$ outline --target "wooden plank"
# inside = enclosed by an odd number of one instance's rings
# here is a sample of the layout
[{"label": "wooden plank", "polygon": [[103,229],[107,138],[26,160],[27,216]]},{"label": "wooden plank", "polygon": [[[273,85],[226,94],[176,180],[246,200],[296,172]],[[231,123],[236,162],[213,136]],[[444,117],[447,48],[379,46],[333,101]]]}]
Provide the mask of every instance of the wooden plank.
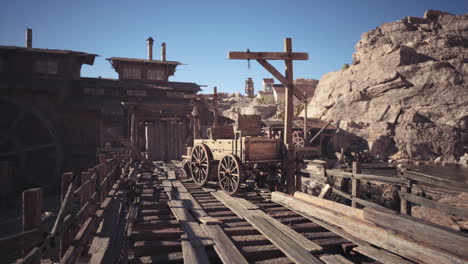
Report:
[{"label": "wooden plank", "polygon": [[468,217],[468,208],[464,208],[452,206],[447,204],[440,203],[432,200],[408,193],[400,191],[397,193],[399,193],[400,199],[404,199],[409,201],[413,203],[419,204],[423,206],[438,210],[446,213],[459,216]]},{"label": "wooden plank", "polygon": [[240,198],[236,198],[229,196],[223,192],[216,192],[210,193],[241,218],[245,219],[284,253],[294,261],[298,261],[300,263],[319,263],[317,259],[310,254],[309,251],[319,251],[323,249],[316,244],[296,232],[275,219],[259,210],[248,210],[242,206],[238,202]]},{"label": "wooden plank", "polygon": [[334,169],[327,169],[326,171],[327,175],[341,177],[352,179],[359,179],[364,181],[377,182],[381,182],[386,184],[401,185],[405,185],[407,182],[407,180],[399,178],[394,177],[384,176],[365,174],[355,174],[348,172],[343,171]]},{"label": "wooden plank", "polygon": [[363,212],[363,210],[361,209],[354,208],[346,205],[327,200],[300,192],[295,192],[294,197],[299,199],[305,202],[313,204],[317,206],[320,206],[348,216],[351,217],[359,219],[364,219]]},{"label": "wooden plank", "polygon": [[172,183],[176,189],[181,199],[190,201],[189,210],[193,213],[196,218],[205,217],[209,216],[208,215],[203,208],[189,192],[185,187],[180,181],[173,181]]},{"label": "wooden plank", "polygon": [[247,60],[256,60],[260,59],[267,60],[308,60],[308,53],[296,52],[229,52],[228,55],[228,59]]},{"label": "wooden plank", "polygon": [[[214,248],[221,260],[225,263],[233,263],[237,264],[248,263],[230,239],[218,225],[222,223],[220,221],[214,218],[209,216],[203,208],[199,204],[180,181],[173,181],[172,183],[183,199],[187,199],[191,203],[188,203],[189,208],[197,219],[203,224],[200,225],[208,237],[212,240],[214,244]],[[181,201],[186,203],[188,201]],[[184,255],[184,262],[186,259]]]},{"label": "wooden plank", "polygon": [[356,202],[357,203],[367,207],[385,211],[396,213],[396,212],[384,207],[369,201],[364,200],[353,196],[349,194],[334,188],[333,188],[332,192],[341,196],[345,198]]},{"label": "wooden plank", "polygon": [[213,246],[213,240],[207,237],[205,233],[201,227],[190,214],[186,205],[184,205],[183,201],[177,200],[169,200],[168,203],[171,210],[179,221],[179,223],[187,234],[188,237],[193,247]]},{"label": "wooden plank", "polygon": [[385,264],[396,264],[394,263],[403,264],[411,264],[412,262],[407,261],[402,258],[401,257],[384,250],[381,250],[371,246],[358,246],[353,249],[353,250],[382,263]]},{"label": "wooden plank", "polygon": [[182,235],[181,238],[181,243],[184,262],[184,263],[191,264],[202,264],[209,263],[208,257],[205,250],[201,247],[196,247],[193,245],[191,240],[187,238],[187,235]]},{"label": "wooden plank", "polygon": [[350,264],[354,263],[350,261],[345,258],[341,255],[336,254],[334,255],[324,255],[320,257],[320,260],[327,264]]},{"label": "wooden plank", "polygon": [[433,185],[451,190],[459,191],[462,192],[466,192],[468,189],[468,185],[467,183],[457,182],[442,178],[413,171],[409,170],[405,170],[403,174],[403,177],[414,180],[418,182],[426,183],[432,185]]},{"label": "wooden plank", "polygon": [[230,239],[224,232],[219,225],[215,224],[201,224],[202,227],[208,235],[213,239],[214,243],[214,248],[223,263],[242,264],[248,263],[244,256],[240,252]]},{"label": "wooden plank", "polygon": [[390,214],[367,208],[363,210],[365,219],[379,226],[396,232],[399,234],[408,236],[413,239],[443,250],[450,252],[468,259],[468,235],[442,226],[425,221],[421,219],[404,215],[400,215]]},{"label": "wooden plank", "polygon": [[417,262],[436,263],[465,263],[463,259],[450,253],[424,244],[409,237],[405,237],[400,235],[396,235],[391,231],[361,220],[352,218],[347,216],[319,206],[315,206],[288,195],[278,192],[272,192],[272,201],[276,202],[301,213],[308,216],[314,217],[337,226],[341,228],[352,235],[409,259]]},{"label": "wooden plank", "polygon": [[290,237],[282,232],[273,225],[263,217],[254,214],[252,215],[246,216],[246,220],[251,224],[261,233],[283,252],[289,259],[296,263],[321,263],[318,259],[311,254],[300,244],[295,241]]}]

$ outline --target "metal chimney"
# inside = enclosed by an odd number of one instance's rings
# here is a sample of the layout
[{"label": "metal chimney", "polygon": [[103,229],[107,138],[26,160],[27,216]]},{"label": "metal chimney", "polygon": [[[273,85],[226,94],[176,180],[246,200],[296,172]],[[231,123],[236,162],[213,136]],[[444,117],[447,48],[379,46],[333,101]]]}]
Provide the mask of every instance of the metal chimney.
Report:
[{"label": "metal chimney", "polygon": [[162,43],[161,46],[161,61],[166,61],[166,43]]},{"label": "metal chimney", "polygon": [[148,60],[153,60],[153,43],[154,41],[152,37],[150,37],[147,39],[148,51]]},{"label": "metal chimney", "polygon": [[28,48],[32,48],[32,29],[27,28],[29,29],[26,30],[26,47]]}]

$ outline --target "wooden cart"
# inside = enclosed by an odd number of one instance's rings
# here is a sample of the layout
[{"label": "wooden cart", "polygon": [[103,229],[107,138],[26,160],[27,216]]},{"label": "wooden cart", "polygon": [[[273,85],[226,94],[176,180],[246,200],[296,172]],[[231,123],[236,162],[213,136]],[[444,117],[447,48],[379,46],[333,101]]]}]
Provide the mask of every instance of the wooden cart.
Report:
[{"label": "wooden cart", "polygon": [[218,181],[221,188],[231,195],[239,191],[241,184],[246,182],[247,179],[252,178],[256,180],[257,184],[266,185],[270,188],[275,185],[278,170],[282,169],[283,157],[283,145],[280,139],[271,139],[263,137],[259,137],[241,136],[241,132],[237,132],[234,139],[195,139],[191,154],[185,162],[186,168],[197,185],[201,186],[205,185],[208,181]]}]

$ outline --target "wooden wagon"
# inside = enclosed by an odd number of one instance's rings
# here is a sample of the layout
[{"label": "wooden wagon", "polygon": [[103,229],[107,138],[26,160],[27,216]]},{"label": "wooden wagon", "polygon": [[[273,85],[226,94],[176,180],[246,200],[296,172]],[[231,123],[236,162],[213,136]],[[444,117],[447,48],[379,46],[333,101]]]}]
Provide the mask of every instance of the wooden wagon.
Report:
[{"label": "wooden wagon", "polygon": [[197,185],[201,186],[205,185],[208,181],[217,181],[222,189],[231,195],[239,191],[240,186],[250,178],[256,181],[257,185],[266,185],[271,188],[278,182],[277,171],[282,169],[283,157],[283,145],[281,139],[271,139],[263,137],[249,136],[242,136],[238,131],[233,139],[194,139],[194,145],[190,154],[185,161],[186,171],[189,172],[192,178]]}]

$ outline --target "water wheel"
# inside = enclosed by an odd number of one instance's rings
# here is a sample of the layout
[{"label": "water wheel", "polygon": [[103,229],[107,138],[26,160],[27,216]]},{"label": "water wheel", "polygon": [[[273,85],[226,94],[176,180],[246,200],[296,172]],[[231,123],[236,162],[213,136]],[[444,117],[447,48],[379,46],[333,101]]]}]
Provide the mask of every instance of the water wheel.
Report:
[{"label": "water wheel", "polygon": [[223,157],[219,163],[218,168],[218,174],[219,184],[222,189],[226,192],[231,195],[235,194],[239,189],[242,176],[242,165],[238,157],[232,154],[228,154]]},{"label": "water wheel", "polygon": [[26,188],[31,186],[50,187],[58,182],[58,178],[62,165],[62,146],[52,123],[43,112],[28,104],[22,103],[8,97],[0,97],[0,162],[8,162],[14,169],[14,179],[10,179],[13,189]]},{"label": "water wheel", "polygon": [[210,173],[213,160],[212,154],[209,148],[204,144],[196,144],[193,148],[191,155],[190,166],[191,175],[193,180],[195,184],[199,186],[203,186],[208,180]]}]

